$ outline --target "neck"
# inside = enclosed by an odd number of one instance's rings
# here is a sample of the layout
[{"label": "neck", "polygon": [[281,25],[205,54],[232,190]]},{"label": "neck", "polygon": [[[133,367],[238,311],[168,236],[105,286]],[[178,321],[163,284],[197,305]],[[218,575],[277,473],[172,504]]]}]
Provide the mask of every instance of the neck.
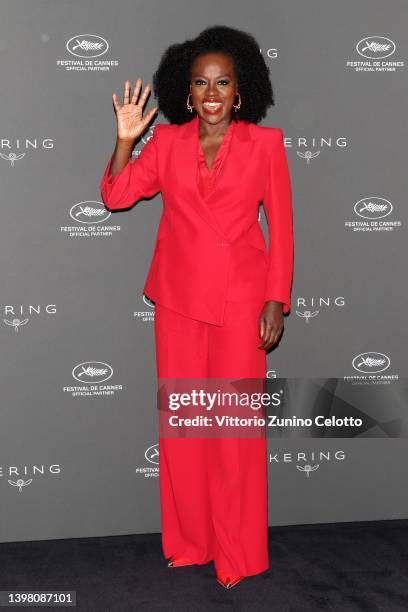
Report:
[{"label": "neck", "polygon": [[222,138],[225,134],[228,128],[232,121],[230,117],[227,117],[216,124],[211,124],[207,122],[198,116],[199,128],[199,137],[204,139],[208,137],[212,139]]}]

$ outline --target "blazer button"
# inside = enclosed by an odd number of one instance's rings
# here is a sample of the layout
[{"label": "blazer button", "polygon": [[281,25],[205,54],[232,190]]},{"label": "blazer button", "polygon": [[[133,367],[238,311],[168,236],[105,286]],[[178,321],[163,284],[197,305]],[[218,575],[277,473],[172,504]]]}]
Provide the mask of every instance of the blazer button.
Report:
[{"label": "blazer button", "polygon": [[231,245],[227,242],[221,241],[222,242],[218,242],[217,245],[217,246],[224,247],[229,246]]}]

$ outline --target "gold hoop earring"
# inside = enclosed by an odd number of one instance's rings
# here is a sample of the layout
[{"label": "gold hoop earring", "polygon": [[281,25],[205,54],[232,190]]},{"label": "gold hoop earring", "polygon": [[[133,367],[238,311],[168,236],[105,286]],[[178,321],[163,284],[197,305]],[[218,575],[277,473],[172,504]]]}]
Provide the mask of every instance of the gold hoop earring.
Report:
[{"label": "gold hoop earring", "polygon": [[191,94],[191,91],[188,95],[187,100],[187,104],[186,102],[187,110],[188,108],[189,112],[192,112],[193,111],[193,107],[189,104],[189,98]]},{"label": "gold hoop earring", "polygon": [[235,110],[236,113],[237,111],[241,106],[241,97],[239,93],[235,94],[239,96],[239,104],[237,105],[233,105],[233,107]]}]

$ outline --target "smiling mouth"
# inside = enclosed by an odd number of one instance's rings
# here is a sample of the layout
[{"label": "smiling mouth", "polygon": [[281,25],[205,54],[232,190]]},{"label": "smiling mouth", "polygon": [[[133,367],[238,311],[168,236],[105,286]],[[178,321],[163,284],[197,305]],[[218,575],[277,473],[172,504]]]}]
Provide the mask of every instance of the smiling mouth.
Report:
[{"label": "smiling mouth", "polygon": [[223,104],[224,103],[218,102],[204,102],[203,105],[203,107],[209,110],[216,110],[221,108]]}]

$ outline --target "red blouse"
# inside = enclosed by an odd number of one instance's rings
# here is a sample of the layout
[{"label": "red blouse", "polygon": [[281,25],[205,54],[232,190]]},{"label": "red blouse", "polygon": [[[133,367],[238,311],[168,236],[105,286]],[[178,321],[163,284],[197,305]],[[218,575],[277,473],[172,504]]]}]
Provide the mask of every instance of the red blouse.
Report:
[{"label": "red blouse", "polygon": [[231,121],[224,135],[221,143],[218,149],[210,170],[207,167],[203,150],[199,138],[198,141],[198,157],[197,180],[199,189],[203,197],[209,194],[215,183],[216,179],[219,174],[227,155],[233,131],[234,121]]}]

